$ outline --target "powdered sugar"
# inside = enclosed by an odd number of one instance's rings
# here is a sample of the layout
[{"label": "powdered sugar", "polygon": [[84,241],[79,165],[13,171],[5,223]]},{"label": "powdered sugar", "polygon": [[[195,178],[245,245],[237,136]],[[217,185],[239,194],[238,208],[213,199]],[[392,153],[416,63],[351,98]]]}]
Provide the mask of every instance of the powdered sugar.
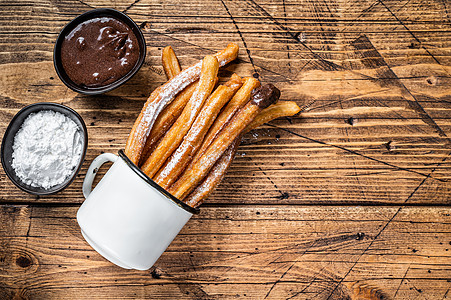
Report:
[{"label": "powdered sugar", "polygon": [[49,110],[44,110],[29,115],[25,120],[14,138],[12,158],[12,166],[17,176],[25,183],[34,187],[41,187],[47,189],[62,183],[72,175],[81,158],[83,145],[81,131],[75,122],[61,113]]},{"label": "powdered sugar", "polygon": [[[163,109],[174,99],[177,94],[199,78],[200,75],[202,62],[200,62],[186,69],[173,78],[164,85],[162,87],[160,91],[161,93],[157,101],[151,103],[144,109],[142,122],[138,125],[138,129],[135,133],[136,137],[141,145],[144,146],[146,140],[154,124],[156,119]],[[139,136],[140,133],[144,133],[145,135]]]}]

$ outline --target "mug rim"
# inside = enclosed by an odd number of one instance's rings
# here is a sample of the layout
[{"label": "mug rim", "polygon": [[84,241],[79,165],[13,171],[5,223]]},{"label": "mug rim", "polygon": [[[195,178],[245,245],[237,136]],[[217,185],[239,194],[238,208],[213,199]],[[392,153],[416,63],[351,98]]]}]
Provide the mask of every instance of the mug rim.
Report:
[{"label": "mug rim", "polygon": [[119,150],[118,153],[119,157],[123,159],[126,164],[139,176],[147,183],[149,184],[156,189],[162,194],[168,198],[181,208],[187,211],[192,214],[199,214],[200,210],[198,208],[194,208],[185,203],[174,196],[167,191],[150,178],[126,156],[123,150]]}]

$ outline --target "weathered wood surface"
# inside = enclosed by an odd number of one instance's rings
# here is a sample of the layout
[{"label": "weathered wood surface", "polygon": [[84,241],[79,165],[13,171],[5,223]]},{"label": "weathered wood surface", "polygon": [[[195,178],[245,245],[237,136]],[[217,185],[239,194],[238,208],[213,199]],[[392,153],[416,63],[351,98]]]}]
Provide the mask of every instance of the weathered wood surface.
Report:
[{"label": "weathered wood surface", "polygon": [[[186,299],[236,298],[245,296],[257,299],[354,299],[376,297],[383,299],[449,299],[451,278],[449,252],[451,238],[450,225],[451,82],[451,5],[449,1],[383,0],[176,1],[131,0],[127,1],[49,1],[1,0],[0,8],[0,131],[2,135],[14,113],[26,105],[42,101],[62,103],[76,109],[86,121],[89,134],[89,146],[85,164],[79,176],[67,190],[54,196],[35,197],[19,191],[0,170],[0,298],[58,299],[153,298]],[[192,219],[158,262],[153,272],[124,271],[106,262],[83,241],[74,218],[76,210],[82,201],[81,184],[88,165],[97,154],[122,150],[133,122],[150,92],[165,81],[159,59],[161,48],[171,44],[184,67],[232,42],[240,44],[239,60],[220,72],[222,81],[234,71],[242,76],[256,76],[281,88],[283,100],[295,100],[304,109],[299,116],[274,121],[246,135],[235,160],[224,181],[205,204],[200,215]],[[53,68],[52,58],[53,44],[61,28],[76,15],[97,7],[112,7],[128,13],[142,28],[149,48],[145,65],[129,83],[107,95],[92,97],[75,94],[60,82]]]},{"label": "weathered wood surface", "polygon": [[84,242],[75,219],[76,207],[5,206],[1,210],[0,246],[4,249],[0,255],[2,297],[19,295],[32,299],[88,298],[92,299],[119,298],[124,299],[139,298],[198,299],[235,298],[246,296],[258,299],[277,299],[281,298],[302,299],[310,298],[325,299],[331,294],[331,299],[344,299],[360,286],[363,291],[380,295],[380,299],[446,299],[450,287],[451,229],[451,216],[448,208],[440,207],[328,207],[300,206],[259,207],[207,208],[192,219],[150,271],[131,271],[112,266]]},{"label": "weathered wood surface", "polygon": [[[0,18],[0,96],[2,100],[0,126],[4,129],[14,113],[27,104],[39,101],[52,101],[66,104],[79,111],[87,123],[90,137],[88,162],[102,151],[116,151],[123,147],[132,124],[149,92],[164,81],[159,59],[161,47],[172,45],[185,66],[233,41],[241,46],[239,63],[233,64],[221,73],[227,75],[234,71],[243,76],[257,73],[263,81],[274,82],[282,91],[282,99],[296,100],[305,109],[300,117],[272,122],[272,126],[247,135],[237,159],[223,185],[210,199],[209,203],[402,203],[425,177],[431,189],[409,201],[438,205],[449,197],[449,163],[446,159],[451,150],[448,137],[450,133],[451,57],[451,25],[446,2],[386,1],[287,1],[271,2],[237,1],[199,2],[185,1],[157,3],[141,0],[126,10],[143,29],[149,48],[146,65],[130,83],[106,96],[92,97],[81,96],[67,89],[58,79],[52,65],[53,42],[62,26],[74,16],[93,7],[102,7],[111,3],[82,2],[70,1],[53,3],[38,1],[32,5],[3,1],[1,7],[5,13]],[[60,195],[39,200],[43,202],[82,202],[79,178],[72,187]],[[2,172],[0,180],[5,191],[0,196],[2,201],[29,201],[30,197],[16,190]],[[132,3],[124,3],[115,8],[122,9]]]}]

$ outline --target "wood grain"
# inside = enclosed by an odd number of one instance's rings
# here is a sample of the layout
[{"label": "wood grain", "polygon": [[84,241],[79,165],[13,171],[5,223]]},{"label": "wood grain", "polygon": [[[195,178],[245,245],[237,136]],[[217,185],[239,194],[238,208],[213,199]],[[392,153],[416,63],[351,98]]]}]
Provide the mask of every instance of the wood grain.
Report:
[{"label": "wood grain", "polygon": [[[63,1],[53,5],[39,0],[31,8],[6,1],[1,7],[10,14],[0,18],[0,41],[3,50],[0,54],[1,132],[16,112],[25,105],[39,101],[51,101],[66,104],[79,111],[87,123],[90,139],[86,166],[98,153],[123,149],[129,131],[144,101],[151,91],[165,80],[159,61],[160,50],[167,45],[172,45],[185,66],[233,41],[241,45],[239,64],[234,63],[221,73],[224,77],[235,71],[242,76],[256,74],[264,81],[274,82],[282,91],[282,100],[296,100],[305,109],[299,117],[271,122],[270,126],[246,135],[237,159],[219,190],[209,199],[209,203],[348,203],[353,204],[402,203],[423,179],[440,188],[432,189],[421,198],[415,196],[415,202],[426,204],[443,204],[442,200],[450,198],[448,156],[451,151],[449,139],[450,129],[451,64],[450,19],[442,11],[447,4],[436,2],[419,4],[414,2],[394,3],[360,1],[349,3],[345,1],[309,2],[284,1],[275,3],[247,1],[240,3],[232,1],[212,2],[202,10],[197,10],[203,2],[181,1],[156,5],[150,1],[124,2],[115,7],[126,11],[143,29],[149,49],[145,66],[129,83],[105,96],[91,97],[79,95],[67,89],[58,79],[52,67],[53,42],[62,26],[75,15],[94,7],[102,7],[111,3]],[[82,175],[62,197],[47,197],[37,201],[73,203],[82,203],[80,188]],[[16,190],[1,172],[0,179],[7,195],[13,196],[15,201],[30,202],[30,197]],[[9,202],[12,198],[0,196],[0,201]]]},{"label": "wood grain", "polygon": [[[345,0],[313,1],[309,0],[177,1],[126,0],[116,1],[84,0],[47,1],[4,0],[0,4],[0,131],[2,135],[15,113],[28,104],[45,101],[65,104],[79,112],[88,127],[89,145],[85,163],[78,177],[65,191],[53,196],[37,197],[18,190],[0,169],[0,299],[234,299],[450,299],[450,263],[451,145],[451,5],[449,1],[389,0]],[[83,199],[81,185],[89,163],[99,154],[123,149],[129,132],[148,94],[166,80],[160,64],[161,49],[170,44],[184,67],[226,46],[230,41],[240,45],[239,59],[220,72],[220,82],[224,82],[234,71],[241,76],[254,76],[265,82],[273,82],[282,92],[282,99],[296,101],[303,109],[301,115],[273,121],[247,134],[224,181],[177,237],[152,270],[144,272],[122,270],[107,262],[83,241],[74,217]],[[62,27],[80,13],[99,7],[111,7],[126,12],[142,28],[148,48],[145,64],[135,77],[120,88],[102,96],[84,96],[68,90],[59,79],[53,68],[53,45]],[[106,172],[102,167],[99,178]]]},{"label": "wood grain", "polygon": [[[440,300],[449,288],[450,272],[450,240],[451,220],[448,207],[410,207],[399,210],[395,207],[319,207],[305,206],[253,207],[207,208],[190,221],[150,271],[132,271],[113,266],[92,250],[82,237],[75,219],[76,207],[26,206],[1,206],[0,244],[2,248],[0,279],[4,295],[22,295],[30,299],[42,298],[49,299],[92,297],[97,298],[162,298],[198,299],[233,298],[245,295],[256,299],[290,297],[303,299],[314,296],[323,299],[339,285],[331,299],[342,299],[352,294],[351,286],[368,284],[389,299],[396,295],[401,299],[423,298]],[[353,270],[341,281],[351,266]]]}]

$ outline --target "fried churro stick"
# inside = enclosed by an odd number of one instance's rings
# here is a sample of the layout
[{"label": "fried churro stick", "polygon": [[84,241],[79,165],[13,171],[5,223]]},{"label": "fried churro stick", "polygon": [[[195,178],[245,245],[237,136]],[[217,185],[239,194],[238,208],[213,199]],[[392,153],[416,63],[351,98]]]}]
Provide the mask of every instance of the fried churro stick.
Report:
[{"label": "fried churro stick", "polygon": [[189,163],[192,157],[202,144],[204,137],[220,110],[232,97],[241,86],[242,84],[242,80],[238,75],[234,74],[230,80],[224,85],[220,85],[211,95],[207,100],[192,126],[180,145],[156,175],[154,179],[161,187],[166,188],[170,186],[178,177]]},{"label": "fried churro stick", "polygon": [[195,208],[201,205],[206,198],[211,194],[216,187],[222,180],[226,172],[232,163],[241,140],[238,136],[234,141],[226,150],[222,155],[217,161],[211,169],[208,174],[201,183],[184,200],[185,203]]},{"label": "fried churro stick", "polygon": [[169,80],[177,75],[177,74],[181,72],[181,67],[177,58],[171,46],[168,46],[163,49],[162,54],[162,65],[167,78]]},{"label": "fried churro stick", "polygon": [[299,106],[293,101],[280,101],[262,110],[249,125],[248,125],[244,131],[245,133],[258,127],[265,123],[277,118],[284,117],[292,116],[296,114],[301,110]]},{"label": "fried churro stick", "polygon": [[[180,115],[183,109],[193,94],[197,86],[197,81],[196,81],[180,92],[170,104],[165,108],[163,110],[157,118],[153,127],[150,132],[141,155],[138,166],[141,166],[146,160],[155,147],[157,143],[161,138],[169,129],[175,121]],[[172,79],[172,78],[182,71],[178,60],[171,46],[167,46],[162,52],[162,64],[168,80]]]},{"label": "fried churro stick", "polygon": [[[135,122],[126,144],[125,153],[133,163],[138,164],[146,141],[156,119],[162,110],[174,99],[177,94],[185,89],[189,85],[198,79],[200,74],[202,63],[200,62],[186,69],[181,72],[162,86],[154,90],[149,97],[142,110]],[[231,43],[223,50],[215,54],[220,66],[223,66],[237,57],[238,51],[238,45]]]},{"label": "fried churro stick", "polygon": [[[201,205],[206,198],[213,192],[217,185],[221,182],[233,160],[239,145],[241,138],[241,136],[235,140],[218,160],[201,183],[184,199],[184,202],[193,207],[197,207]],[[292,116],[298,113],[300,110],[299,106],[294,101],[280,101],[262,110],[248,126],[244,130],[242,135],[249,131],[254,129],[265,123],[277,118]]]},{"label": "fried churro stick", "polygon": [[249,100],[254,89],[260,87],[260,83],[257,79],[250,77],[245,78],[242,86],[237,92],[221,113],[217,118],[209,130],[207,134],[201,147],[194,157],[192,161],[195,162],[200,158],[216,136],[227,123],[239,109],[243,107]]},{"label": "fried churro stick", "polygon": [[174,100],[162,111],[156,120],[152,129],[149,134],[149,136],[146,141],[140,160],[139,166],[142,166],[149,156],[154,150],[158,142],[170,128],[180,115],[187,103],[189,101],[197,87],[197,81],[190,85],[184,90],[178,94]]},{"label": "fried churro stick", "polygon": [[182,113],[170,129],[161,140],[158,145],[140,169],[147,175],[152,178],[166,160],[173,152],[177,148],[195,120],[201,109],[205,101],[211,93],[215,84],[219,66],[218,61],[215,56],[206,56],[203,60],[201,73],[198,85],[193,95],[185,107]]},{"label": "fried churro stick", "polygon": [[252,96],[252,101],[250,101],[241,109],[237,112],[226,126],[222,129],[199,159],[188,167],[182,175],[167,191],[177,198],[183,200],[199,183],[208,173],[213,166],[229,146],[253,120],[260,111],[278,100],[281,92],[271,84],[266,84],[255,91]]}]

